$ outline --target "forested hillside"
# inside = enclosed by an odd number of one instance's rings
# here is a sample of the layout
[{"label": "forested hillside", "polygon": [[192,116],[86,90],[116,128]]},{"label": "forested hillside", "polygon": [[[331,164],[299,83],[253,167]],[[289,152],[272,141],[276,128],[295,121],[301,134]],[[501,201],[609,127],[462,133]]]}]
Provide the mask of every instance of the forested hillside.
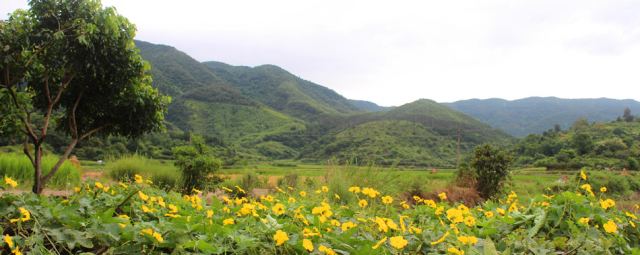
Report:
[{"label": "forested hillside", "polygon": [[515,158],[517,164],[524,166],[546,167],[550,169],[579,169],[585,167],[590,168],[624,168],[638,170],[638,160],[640,160],[640,117],[626,114],[624,118],[615,121],[590,123],[588,119],[579,119],[574,121],[570,129],[562,131],[550,130],[544,131],[542,135],[530,134],[514,145],[511,149],[512,154]]},{"label": "forested hillside", "polygon": [[481,100],[477,99],[465,100],[444,104],[454,109],[466,113],[477,119],[494,127],[499,128],[517,137],[523,137],[530,133],[540,134],[557,124],[563,129],[569,128],[574,120],[581,118],[585,118],[593,122],[603,122],[615,120],[627,106],[633,112],[640,112],[640,102],[633,100],[619,100],[603,98],[597,99],[563,99],[552,97],[541,98],[537,97],[516,100],[510,101],[502,99],[491,99]]},{"label": "forested hillside", "polygon": [[330,89],[299,78],[276,66],[270,65],[264,65],[252,68],[248,67],[237,67],[217,62],[205,62],[204,65],[208,66],[211,71],[223,78],[226,83],[235,88],[244,95],[261,102],[275,110],[279,111],[297,118],[308,120],[314,120],[319,114],[328,113],[353,113],[363,111],[342,96]]},{"label": "forested hillside", "polygon": [[355,105],[359,108],[363,110],[375,112],[377,111],[381,111],[388,110],[394,108],[394,106],[388,107],[380,106],[372,102],[361,100],[359,100],[349,99],[350,102]]}]

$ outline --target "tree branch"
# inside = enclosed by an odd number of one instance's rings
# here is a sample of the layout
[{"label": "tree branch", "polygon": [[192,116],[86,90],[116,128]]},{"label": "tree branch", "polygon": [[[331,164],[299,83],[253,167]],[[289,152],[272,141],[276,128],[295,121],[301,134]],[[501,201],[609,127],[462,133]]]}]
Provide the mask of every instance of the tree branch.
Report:
[{"label": "tree branch", "polygon": [[78,132],[76,120],[75,112],[79,103],[79,102],[82,97],[84,90],[83,88],[80,93],[72,109],[71,110],[71,116],[69,116],[69,122],[70,128],[73,132],[74,139],[78,139]]},{"label": "tree branch", "polygon": [[35,165],[35,161],[31,154],[30,153],[28,149],[28,141],[29,137],[25,137],[24,148],[24,152],[28,157],[32,163],[32,165],[36,166]]}]

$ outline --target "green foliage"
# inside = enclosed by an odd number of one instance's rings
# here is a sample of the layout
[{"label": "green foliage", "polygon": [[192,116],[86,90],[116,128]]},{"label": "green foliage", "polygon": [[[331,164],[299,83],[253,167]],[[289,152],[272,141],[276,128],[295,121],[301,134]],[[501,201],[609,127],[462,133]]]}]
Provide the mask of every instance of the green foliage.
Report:
[{"label": "green foliage", "polygon": [[290,174],[286,174],[282,179],[278,179],[278,183],[277,183],[279,187],[289,187],[296,188],[300,182],[301,180],[300,175],[297,173],[292,173]]},{"label": "green foliage", "polygon": [[148,168],[148,160],[144,157],[136,153],[131,155],[124,155],[117,158],[112,158],[108,160],[113,162],[109,167],[107,175],[114,180],[121,181],[130,181],[134,180],[135,175],[141,175],[147,172],[146,168]]},{"label": "green foliage", "polygon": [[[244,190],[246,194],[241,195],[242,197],[247,196],[252,193],[253,190],[259,188],[264,188],[266,185],[267,181],[265,178],[261,178],[255,171],[250,169],[251,170],[246,170],[244,174],[240,177],[238,181],[238,185]],[[235,193],[238,194],[239,196],[239,193]]]},{"label": "green foliage", "polygon": [[482,146],[477,146],[474,151],[474,154],[470,163],[470,166],[474,169],[476,182],[476,189],[481,197],[485,199],[488,199],[504,191],[505,183],[511,179],[511,176],[508,168],[511,163],[510,157],[503,151],[499,147],[495,147],[490,144],[485,144]]},{"label": "green foliage", "polygon": [[582,132],[574,135],[571,140],[571,147],[575,149],[578,155],[584,155],[589,153],[593,150],[594,146],[594,144],[592,140],[592,137],[587,133]]},{"label": "green foliage", "polygon": [[379,111],[383,111],[388,110],[393,108],[395,107],[388,107],[380,106],[372,102],[361,100],[359,100],[349,99],[350,102],[359,108],[363,110],[374,112]]},{"label": "green foliage", "polygon": [[[56,0],[30,1],[30,10],[14,12],[6,21],[2,21],[2,34],[0,42],[3,46],[1,58],[3,64],[0,68],[0,87],[7,89],[11,97],[2,96],[3,104],[14,104],[13,108],[23,112],[19,115],[24,135],[34,144],[33,152],[25,150],[34,167],[34,192],[41,194],[44,186],[56,172],[78,141],[98,133],[103,136],[118,135],[133,139],[141,137],[145,133],[164,130],[163,120],[170,98],[161,95],[149,85],[151,79],[146,72],[150,65],[139,56],[133,41],[136,27],[110,7],[104,8],[99,2]],[[47,136],[49,124],[55,125],[55,129],[73,138],[59,162],[47,175],[42,175],[41,148]],[[44,114],[44,125],[35,130],[30,115],[35,112]],[[29,103],[21,102],[19,93],[28,93],[30,97]]]},{"label": "green foliage", "polygon": [[181,176],[183,194],[192,194],[195,189],[202,190],[209,186],[214,185],[222,181],[222,180],[217,174],[221,166],[221,162],[219,159],[215,159],[211,153],[211,148],[205,144],[204,140],[200,137],[195,135],[191,135],[191,139],[192,145],[176,147],[172,149],[176,159],[174,163],[179,169]]}]

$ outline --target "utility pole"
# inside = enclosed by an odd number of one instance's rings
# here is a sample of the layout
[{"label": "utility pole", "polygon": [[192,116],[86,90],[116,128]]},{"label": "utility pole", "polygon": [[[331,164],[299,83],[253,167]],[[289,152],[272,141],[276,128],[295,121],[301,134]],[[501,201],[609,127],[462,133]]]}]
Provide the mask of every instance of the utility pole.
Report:
[{"label": "utility pole", "polygon": [[461,130],[459,130],[457,131],[458,135],[458,145],[457,160],[457,164],[456,169],[460,168],[459,167],[460,153],[460,144],[461,134]]}]

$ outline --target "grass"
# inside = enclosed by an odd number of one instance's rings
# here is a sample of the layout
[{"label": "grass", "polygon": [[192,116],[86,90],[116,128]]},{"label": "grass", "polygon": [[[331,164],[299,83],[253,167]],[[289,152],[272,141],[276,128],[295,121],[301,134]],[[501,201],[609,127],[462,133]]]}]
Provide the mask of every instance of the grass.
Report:
[{"label": "grass", "polygon": [[174,165],[162,160],[152,160],[138,154],[131,154],[109,159],[111,163],[107,165],[108,176],[114,180],[133,180],[136,174],[147,177],[153,182],[166,189],[172,189],[179,185],[180,174],[178,170]]},{"label": "grass", "polygon": [[[0,154],[0,176],[7,176],[17,181],[22,186],[20,187],[33,185],[34,175],[34,168],[29,158],[25,155],[10,153]],[[66,160],[60,167],[47,184],[47,188],[60,189],[67,189],[78,185],[81,183],[82,169],[76,167]],[[42,169],[43,175],[48,174],[58,161],[60,159],[58,156],[48,155],[42,156]]]}]

